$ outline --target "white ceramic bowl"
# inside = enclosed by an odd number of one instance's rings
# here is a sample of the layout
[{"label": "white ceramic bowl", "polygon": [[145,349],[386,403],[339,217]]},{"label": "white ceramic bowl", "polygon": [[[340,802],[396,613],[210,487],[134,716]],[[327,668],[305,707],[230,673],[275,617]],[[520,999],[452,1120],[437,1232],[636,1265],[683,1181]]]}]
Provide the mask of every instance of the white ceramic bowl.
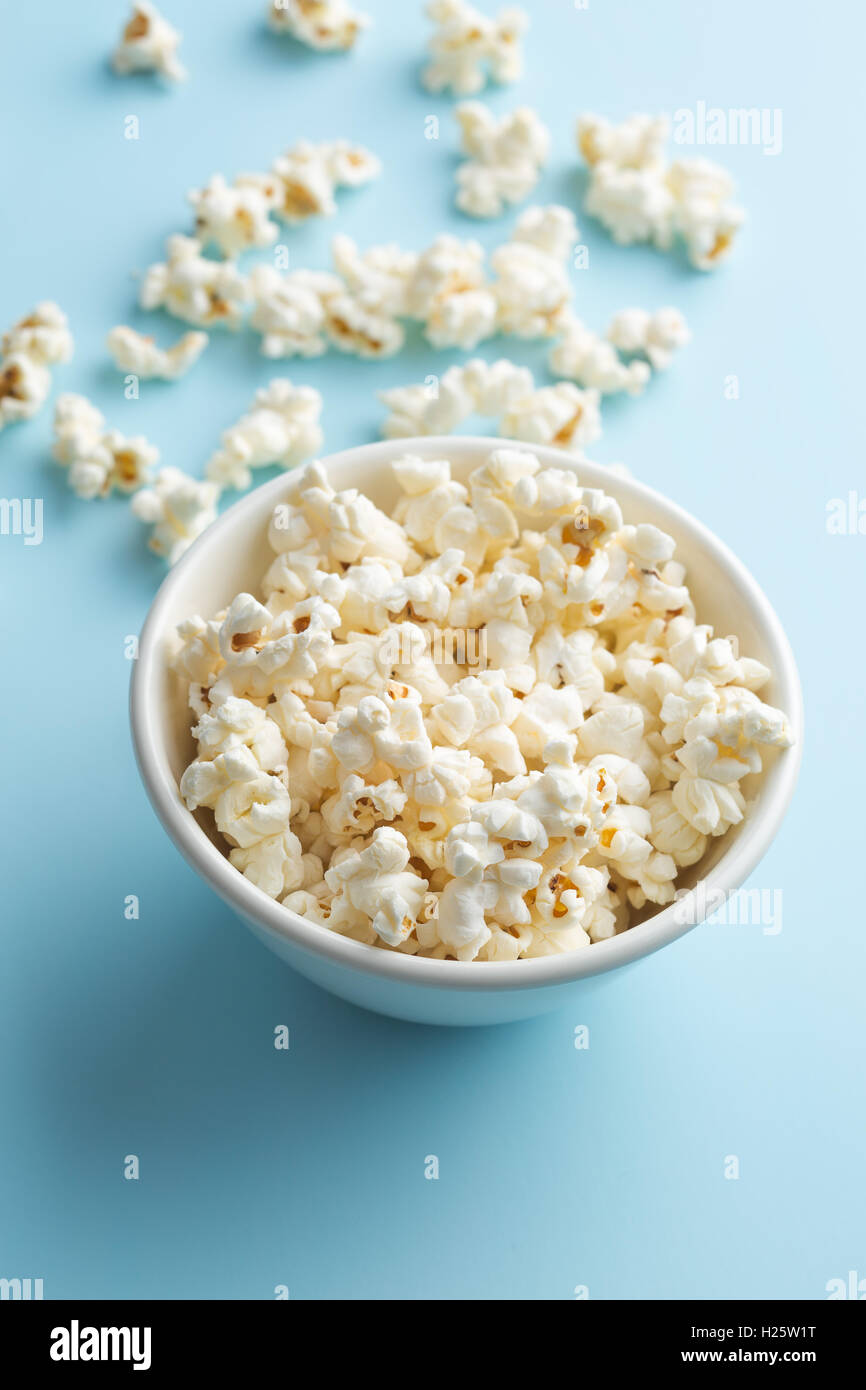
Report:
[{"label": "white ceramic bowl", "polygon": [[[324,988],[358,1005],[403,1019],[440,1024],[500,1023],[555,1010],[588,986],[588,979],[638,960],[683,935],[749,877],[776,834],[794,790],[802,745],[802,697],[794,659],[782,626],[759,586],[725,545],[686,512],[642,484],[610,473],[602,465],[574,464],[583,484],[602,487],[619,501],[626,521],[654,523],[675,538],[700,619],[713,623],[719,634],[737,633],[744,652],[763,660],[773,671],[773,682],[761,696],[787,711],[797,743],[773,761],[757,784],[757,801],[744,825],[712,842],[709,854],[680,884],[701,889],[620,935],[572,953],[524,961],[497,963],[465,963],[412,957],[366,946],[304,920],[264,894],[236,870],[180,798],[177,781],[195,753],[184,692],[165,661],[167,642],[177,623],[197,612],[209,618],[243,589],[255,592],[271,556],[265,535],[272,510],[282,500],[287,483],[284,475],[259,488],[232,507],[199,539],[163,582],[144,625],[131,686],[132,732],[140,770],[152,803],[169,835],[193,867],[263,941],[295,969]],[[464,478],[502,439],[448,437],[380,442],[346,451],[326,460],[329,477],[336,488],[357,487],[388,512],[398,493],[388,463],[407,452],[451,459],[455,477]],[[534,449],[542,463],[563,467],[572,463],[559,449]]]}]

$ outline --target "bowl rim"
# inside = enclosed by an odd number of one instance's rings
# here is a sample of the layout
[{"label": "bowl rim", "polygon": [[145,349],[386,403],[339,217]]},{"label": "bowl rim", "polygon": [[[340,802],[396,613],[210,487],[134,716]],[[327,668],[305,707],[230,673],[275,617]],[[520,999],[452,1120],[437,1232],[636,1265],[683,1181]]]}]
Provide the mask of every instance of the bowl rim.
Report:
[{"label": "bowl rim", "polygon": [[794,793],[802,755],[803,701],[797,666],[785,630],[758,582],[725,543],[677,503],[632,477],[611,473],[610,468],[553,447],[495,437],[448,435],[377,441],[322,457],[322,465],[342,467],[354,461],[385,463],[406,453],[448,458],[449,451],[482,456],[494,449],[512,447],[534,453],[544,465],[572,468],[587,486],[601,487],[615,496],[620,485],[638,501],[643,497],[667,510],[706,549],[744,595],[773,655],[772,673],[796,742],[777,759],[771,792],[761,796],[739,835],[689,894],[628,931],[585,948],[544,957],[504,962],[459,962],[386,951],[343,937],[292,912],[246,879],[214,845],[182,801],[166,755],[153,696],[163,669],[161,659],[169,629],[164,616],[187,573],[219,549],[228,534],[279,501],[288,481],[286,472],[266,482],[229,507],[195,542],[163,579],[142,626],[130,687],[130,720],[136,760],[149,799],[166,832],[185,858],[227,904],[266,935],[272,933],[305,952],[349,969],[404,985],[447,990],[498,992],[561,985],[614,969],[651,954],[689,931],[707,915],[699,910],[710,894],[728,896],[747,879],[772,843]]}]

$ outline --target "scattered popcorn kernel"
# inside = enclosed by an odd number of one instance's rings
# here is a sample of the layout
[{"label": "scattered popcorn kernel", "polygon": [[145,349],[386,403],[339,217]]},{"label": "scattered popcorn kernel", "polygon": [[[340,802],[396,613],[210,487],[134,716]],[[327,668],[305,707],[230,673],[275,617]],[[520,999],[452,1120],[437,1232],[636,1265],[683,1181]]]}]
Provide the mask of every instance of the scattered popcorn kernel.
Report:
[{"label": "scattered popcorn kernel", "polygon": [[29,313],[4,334],[0,343],[0,355],[4,358],[16,355],[26,356],[34,363],[43,367],[52,366],[69,361],[73,354],[73,342],[66,316],[56,304],[50,301],[42,301]]},{"label": "scattered popcorn kernel", "polygon": [[620,358],[613,342],[593,333],[578,319],[571,315],[564,322],[563,334],[549,354],[549,364],[552,372],[607,395],[623,391],[633,395],[641,394],[650,376],[650,369],[646,362],[636,361],[626,364]]},{"label": "scattered popcorn kernel", "polygon": [[498,217],[509,206],[523,201],[531,193],[548,158],[550,143],[549,132],[532,108],[522,107],[498,120],[480,101],[464,102],[455,109],[461,127],[463,152],[469,157],[457,170],[457,207],[470,215],[481,218]]},{"label": "scattered popcorn kernel", "polygon": [[274,182],[272,207],[276,215],[289,224],[301,223],[313,216],[333,216],[337,209],[335,192],[342,187],[359,187],[381,174],[381,164],[377,157],[363,147],[341,140],[316,144],[302,140],[274,161],[271,175],[267,176],[269,188]]},{"label": "scattered popcorn kernel", "polygon": [[9,329],[0,340],[0,430],[9,424],[26,420],[35,416],[47,400],[51,387],[51,374],[48,368],[69,360],[73,353],[73,342],[65,313],[52,301],[43,301]]},{"label": "scattered popcorn kernel", "polygon": [[114,490],[133,492],[149,481],[151,470],[159,460],[159,450],[142,436],[129,437],[114,429],[107,429],[104,417],[85,397],[67,392],[58,398],[55,409],[53,457],[67,469],[68,483],[76,495],[85,500],[106,497]]},{"label": "scattered popcorn kernel", "polygon": [[118,370],[135,375],[143,379],[177,380],[187,372],[201,356],[209,341],[207,333],[193,331],[186,333],[169,349],[159,348],[152,337],[144,335],[125,325],[120,325],[111,330],[107,337],[107,347]]},{"label": "scattered popcorn kernel", "polygon": [[343,282],[335,275],[303,269],[283,274],[269,265],[256,265],[249,275],[249,287],[253,308],[249,325],[262,335],[261,351],[264,356],[274,358],[297,356],[314,357],[323,354],[329,345],[327,329],[327,304],[343,290]]},{"label": "scattered popcorn kernel", "polygon": [[557,337],[569,319],[573,288],[565,265],[577,236],[577,228],[571,213],[557,205],[546,208],[531,208],[519,219],[511,240],[496,249],[491,256],[491,266],[497,277],[492,289],[497,303],[497,329],[501,332],[527,338]]},{"label": "scattered popcorn kernel", "polygon": [[51,377],[48,370],[23,353],[15,353],[0,359],[0,430],[9,424],[32,418],[46,401],[51,387]]},{"label": "scattered popcorn kernel", "polygon": [[727,258],[746,214],[733,201],[734,183],[724,169],[704,159],[679,160],[669,165],[665,162],[665,146],[670,132],[667,118],[636,114],[617,127],[596,115],[581,116],[577,130],[578,149],[589,166],[590,173],[585,202],[586,211],[599,219],[619,244],[650,242],[663,251],[671,248],[677,236],[683,240],[691,264],[701,270],[711,270]]},{"label": "scattered popcorn kernel", "polygon": [[[257,596],[243,592],[208,621],[197,615],[179,626],[173,665],[189,699],[198,754],[179,783],[188,808],[212,810],[232,865],[286,908],[368,947],[458,961],[511,961],[588,948],[674,900],[679,870],[700,863],[710,842],[748,814],[743,782],[792,741],[788,720],[755,693],[769,673],[697,621],[673,540],[654,525],[625,523],[618,504],[599,489],[582,487],[572,467],[544,467],[529,449],[504,444],[460,483],[446,458],[401,457],[392,466],[401,497],[389,517],[353,488],[335,492],[321,463],[310,463],[290,478],[268,534],[274,556]],[[515,410],[528,391],[523,368],[477,361],[450,369],[438,407],[449,421],[471,406]],[[168,526],[175,492],[191,486],[190,507],[197,526],[196,483],[165,469],[154,489],[137,494],[133,506],[157,521],[157,549],[188,545],[189,517]],[[565,381],[554,400],[533,401],[532,429],[547,434],[592,393]],[[427,422],[426,405],[408,389],[391,400],[395,415]],[[99,433],[101,420],[85,402],[68,410],[71,428]]]},{"label": "scattered popcorn kernel", "polygon": [[268,15],[269,25],[274,32],[288,35],[311,48],[321,51],[347,50],[352,49],[360,33],[371,23],[367,16],[357,11],[345,0],[271,0]]},{"label": "scattered popcorn kernel", "polygon": [[517,81],[523,73],[523,63],[520,42],[529,25],[529,16],[516,6],[503,8],[495,19],[489,18],[464,0],[432,0],[425,11],[437,28],[427,45],[432,60],[422,73],[423,84],[429,91],[438,92],[449,89],[457,95],[470,96],[482,90],[488,80],[502,84]]},{"label": "scattered popcorn kernel", "polygon": [[203,248],[213,244],[227,257],[233,257],[248,249],[268,247],[277,239],[278,227],[269,217],[272,203],[263,190],[252,183],[229,185],[221,174],[215,174],[203,189],[190,191],[188,198],[195,211],[195,234]]},{"label": "scattered popcorn kernel", "polygon": [[143,488],[135,493],[131,502],[133,513],[141,520],[152,525],[153,529],[148,545],[172,566],[197,538],[216,518],[220,490],[217,484],[210,482],[201,482],[172,467],[160,469],[152,487]]},{"label": "scattered popcorn kernel", "polygon": [[154,71],[171,81],[183,81],[188,74],[176,55],[182,36],[148,0],[137,0],[111,58],[115,72],[122,75],[144,71]]},{"label": "scattered popcorn kernel", "polygon": [[147,309],[165,308],[172,315],[197,327],[204,328],[222,324],[233,330],[239,327],[248,303],[249,291],[247,280],[231,263],[214,261],[201,256],[202,244],[196,239],[177,234],[168,238],[166,245],[166,262],[152,265],[143,276],[139,296],[140,307]]},{"label": "scattered popcorn kernel", "polygon": [[606,332],[606,336],[616,349],[627,355],[641,355],[655,371],[666,369],[671,363],[675,351],[689,342],[691,334],[682,315],[675,308],[663,308],[652,314],[641,309],[626,309],[615,315]]},{"label": "scattered popcorn kernel", "polygon": [[222,434],[222,446],[211,458],[205,468],[206,477],[220,487],[241,490],[251,486],[253,469],[275,464],[288,468],[318,452],[324,439],[319,422],[323,397],[311,387],[295,387],[289,379],[278,378],[257,392],[251,410]]}]

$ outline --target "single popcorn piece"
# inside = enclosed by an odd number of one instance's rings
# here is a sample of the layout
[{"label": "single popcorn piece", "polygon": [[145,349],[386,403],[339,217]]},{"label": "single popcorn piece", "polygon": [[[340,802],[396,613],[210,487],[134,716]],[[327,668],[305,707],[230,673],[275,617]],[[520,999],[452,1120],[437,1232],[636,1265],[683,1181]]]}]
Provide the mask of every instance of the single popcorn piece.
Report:
[{"label": "single popcorn piece", "polygon": [[580,153],[591,168],[605,162],[619,168],[641,169],[658,168],[664,163],[664,152],[670,133],[669,121],[664,116],[655,118],[645,115],[634,115],[618,125],[592,113],[586,113],[579,118],[577,129],[577,142]]},{"label": "single popcorn piece", "polygon": [[226,257],[233,257],[245,250],[270,246],[277,239],[278,227],[269,217],[272,201],[262,189],[252,184],[237,183],[231,187],[221,174],[214,174],[204,188],[190,191],[187,198],[195,210],[195,230],[197,238],[203,247],[215,244]]},{"label": "single popcorn piece", "polygon": [[69,360],[73,353],[73,343],[66,316],[53,301],[42,301],[5,333],[0,341],[0,430],[9,424],[26,420],[35,416],[47,400],[51,387],[51,374],[48,368]]},{"label": "single popcorn piece", "polygon": [[259,265],[253,268],[249,277],[249,288],[253,306],[249,325],[262,335],[261,351],[264,356],[274,358],[297,356],[314,357],[324,353],[328,346],[328,304],[345,289],[338,276],[327,273],[301,269],[284,275],[271,266]]},{"label": "single popcorn piece", "polygon": [[274,32],[288,35],[309,47],[321,51],[346,51],[353,47],[360,34],[370,23],[369,17],[355,10],[346,0],[271,0],[268,13],[268,22]]},{"label": "single popcorn piece", "polygon": [[517,81],[523,73],[523,62],[520,42],[529,25],[528,15],[516,6],[504,7],[494,19],[489,18],[464,0],[432,0],[425,11],[437,28],[428,45],[432,60],[422,73],[423,84],[429,91],[438,92],[449,89],[458,95],[469,96],[481,91],[488,79],[501,84]]},{"label": "single popcorn piece", "polygon": [[[771,673],[697,620],[673,539],[652,524],[624,519],[618,503],[600,489],[582,486],[574,466],[544,467],[530,448],[503,444],[460,480],[447,459],[406,455],[392,463],[399,499],[388,515],[353,487],[335,491],[322,464],[310,463],[289,478],[267,534],[274,555],[257,594],[242,592],[209,619],[196,614],[180,625],[172,663],[189,704],[197,753],[179,784],[188,808],[211,811],[231,864],[262,891],[317,926],[349,937],[363,947],[458,962],[512,962],[590,947],[634,926],[675,899],[680,870],[699,866],[711,842],[747,817],[757,775],[792,739],[787,718],[759,697]],[[515,426],[574,443],[597,407],[597,390],[567,382],[535,392],[524,368],[476,360],[448,369],[439,398],[422,400],[416,387],[385,395],[402,427],[440,428],[470,409],[516,416]],[[391,256],[353,272],[392,312],[405,288]],[[102,418],[82,399],[66,407],[68,435],[101,436]],[[170,506],[158,483],[133,503],[166,524]],[[159,540],[162,548],[188,543],[189,519]]]},{"label": "single popcorn piece", "polygon": [[712,162],[702,159],[674,161],[667,173],[667,183],[674,198],[674,227],[683,238],[692,265],[701,270],[712,270],[728,257],[737,233],[745,219],[744,210],[733,202],[734,183],[727,171]]},{"label": "single popcorn piece", "polygon": [[121,325],[111,330],[106,340],[108,349],[118,370],[135,375],[143,379],[177,380],[193,366],[208,345],[209,339],[207,333],[194,331],[185,334],[169,349],[159,348],[152,337],[140,334],[129,326]]},{"label": "single popcorn piece", "polygon": [[558,375],[605,394],[623,392],[636,396],[643,391],[650,376],[650,369],[646,362],[634,361],[626,364],[620,358],[612,341],[595,334],[573,315],[569,315],[564,324],[563,336],[550,352],[549,367]]},{"label": "single popcorn piece", "polygon": [[242,490],[250,486],[254,469],[275,464],[287,469],[318,452],[324,439],[319,422],[323,397],[312,387],[295,387],[289,379],[279,378],[257,392],[250,412],[223,433],[221,447],[207,463],[205,472],[208,479],[223,488]]},{"label": "single popcorn piece", "polygon": [[363,147],[341,140],[316,144],[302,140],[275,160],[271,175],[264,176],[244,175],[244,182],[259,182],[269,196],[272,207],[277,216],[290,225],[301,223],[314,216],[332,216],[337,212],[336,191],[342,187],[359,187],[381,174],[381,164],[377,157]]},{"label": "single popcorn piece", "polygon": [[469,215],[484,218],[500,216],[507,206],[521,202],[531,193],[548,158],[550,143],[549,132],[532,108],[522,107],[498,120],[488,108],[478,101],[461,103],[455,110],[461,127],[463,152],[469,157],[457,170],[457,206]]},{"label": "single popcorn piece", "polygon": [[474,240],[465,241],[444,233],[419,255],[406,289],[406,310],[410,316],[424,323],[426,337],[435,347],[458,347],[469,351],[495,332],[497,307],[496,298],[486,278],[484,248]]},{"label": "single popcorn piece", "polygon": [[580,117],[577,130],[577,145],[590,170],[585,205],[587,212],[598,218],[620,245],[649,241],[661,250],[669,250],[678,235],[684,243],[691,264],[699,270],[712,270],[728,257],[746,214],[733,200],[734,182],[723,168],[704,159],[679,160],[666,165],[665,148],[670,133],[667,118],[636,114],[618,126],[592,114]]},{"label": "single popcorn piece", "polygon": [[506,359],[490,364],[482,359],[474,359],[464,365],[451,367],[441,377],[430,382],[379,392],[379,398],[391,412],[382,427],[383,437],[391,438],[453,433],[470,415],[477,414],[497,419],[504,415],[514,401],[530,395],[535,387],[530,369],[517,366]]},{"label": "single popcorn piece", "polygon": [[124,28],[117,46],[112,55],[112,64],[116,73],[123,75],[144,71],[153,71],[172,82],[183,81],[188,74],[176,55],[182,36],[148,0],[136,0],[131,15]]},{"label": "single popcorn piece", "polygon": [[173,234],[166,243],[166,262],[152,265],[144,275],[140,288],[139,303],[145,309],[165,308],[170,314],[200,328],[223,324],[232,329],[239,328],[248,302],[249,292],[246,278],[230,263],[213,261],[201,255],[202,245],[198,239]]},{"label": "single popcorn piece", "polygon": [[5,333],[0,341],[0,357],[7,358],[14,356],[24,356],[37,366],[48,367],[69,361],[73,354],[73,342],[66,315],[53,301],[43,301]]},{"label": "single popcorn piece", "polygon": [[140,489],[133,497],[131,503],[133,513],[142,521],[154,526],[148,544],[155,553],[164,557],[171,566],[181,557],[193,542],[216,518],[220,489],[217,484],[209,481],[201,482],[171,466],[160,470],[152,487]]},{"label": "single popcorn piece", "polygon": [[400,319],[408,313],[407,299],[411,277],[415,270],[418,258],[393,244],[375,246],[362,253],[351,238],[337,235],[332,242],[332,258],[341,282],[340,290],[328,298],[325,306],[326,328],[330,341],[341,351],[373,359],[391,356],[403,346],[405,335]]},{"label": "single popcorn piece", "polygon": [[572,289],[565,263],[577,238],[577,229],[572,213],[554,204],[547,208],[531,208],[519,219],[511,240],[496,249],[491,256],[491,266],[497,277],[493,289],[497,304],[497,328],[501,332],[527,338],[557,337],[569,320]]},{"label": "single popcorn piece", "polygon": [[0,359],[0,431],[7,425],[32,418],[44,405],[51,387],[51,376],[48,370],[24,353],[14,353]]},{"label": "single popcorn piece", "polygon": [[690,341],[691,334],[683,317],[678,310],[668,307],[652,313],[638,309],[626,309],[615,315],[607,329],[606,336],[610,343],[623,354],[643,356],[654,370],[663,370],[669,366],[675,352]]},{"label": "single popcorn piece", "polygon": [[106,497],[115,489],[128,493],[136,491],[149,481],[152,469],[159,460],[159,450],[142,436],[127,437],[117,430],[107,429],[104,417],[85,397],[68,392],[58,398],[55,409],[53,457],[67,468],[69,485],[79,498],[85,500]]},{"label": "single popcorn piece", "polygon": [[583,390],[565,380],[553,386],[540,388],[512,404],[500,423],[500,432],[503,436],[535,444],[549,444],[568,450],[580,450],[600,437],[601,427],[598,389]]}]

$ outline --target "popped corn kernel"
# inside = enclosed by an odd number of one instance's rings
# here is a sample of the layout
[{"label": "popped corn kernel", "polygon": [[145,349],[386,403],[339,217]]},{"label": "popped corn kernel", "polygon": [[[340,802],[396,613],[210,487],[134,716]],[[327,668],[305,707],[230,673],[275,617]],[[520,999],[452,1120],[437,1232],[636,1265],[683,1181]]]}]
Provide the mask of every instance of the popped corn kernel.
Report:
[{"label": "popped corn kernel", "polygon": [[176,55],[182,36],[161,14],[149,0],[136,0],[112,56],[112,64],[116,73],[126,75],[135,72],[152,71],[173,82],[184,80],[188,74]]},{"label": "popped corn kernel", "polygon": [[268,11],[268,22],[274,32],[288,35],[310,48],[321,51],[346,51],[353,47],[360,34],[370,23],[369,18],[355,9],[347,0],[271,0]]},{"label": "popped corn kernel", "polygon": [[140,333],[128,326],[120,325],[110,331],[106,340],[108,349],[118,370],[135,375],[143,379],[177,380],[187,372],[201,356],[209,341],[207,333],[193,331],[186,333],[168,349],[160,349],[152,337]]},{"label": "popped corn kernel", "polygon": [[437,27],[428,44],[432,60],[422,73],[423,84],[429,91],[438,92],[448,89],[459,95],[473,95],[482,89],[488,80],[503,84],[518,80],[524,70],[520,41],[529,25],[529,16],[515,5],[503,8],[493,20],[463,0],[432,0],[425,12]]},{"label": "popped corn kernel", "polygon": [[191,190],[187,197],[195,212],[195,234],[202,246],[216,245],[225,257],[233,257],[246,250],[270,246],[277,239],[278,227],[269,217],[273,202],[262,188],[251,182],[238,181],[231,187],[222,175],[216,173],[202,189]]},{"label": "popped corn kernel", "polygon": [[32,418],[41,408],[47,399],[51,385],[51,376],[48,370],[24,353],[14,353],[0,359],[0,430],[9,424]]},{"label": "popped corn kernel", "polygon": [[0,357],[25,356],[33,363],[43,367],[52,366],[69,361],[73,354],[73,341],[66,316],[56,303],[50,301],[42,301],[4,334],[0,343]]},{"label": "popped corn kernel", "polygon": [[688,343],[691,335],[683,316],[675,308],[667,307],[652,313],[638,309],[625,309],[616,314],[607,329],[606,338],[622,354],[643,356],[654,370],[662,370],[669,366],[675,351]]},{"label": "popped corn kernel", "polygon": [[[259,176],[259,180],[268,191],[271,205],[277,216],[290,225],[301,223],[314,216],[333,216],[337,210],[336,193],[340,187],[359,187],[381,174],[381,162],[369,150],[344,140],[317,143],[301,140],[275,160],[270,175]],[[245,176],[244,182],[252,182],[257,176]]]},{"label": "popped corn kernel", "polygon": [[457,170],[457,207],[470,215],[485,218],[500,216],[506,207],[523,201],[531,193],[548,158],[550,143],[550,133],[532,108],[522,107],[498,120],[480,101],[461,103],[455,110],[461,128],[462,150],[469,157]]},{"label": "popped corn kernel", "polygon": [[221,447],[212,456],[205,468],[206,478],[224,488],[243,490],[251,485],[253,469],[275,464],[287,469],[318,451],[324,439],[319,422],[323,397],[312,387],[295,387],[287,378],[277,378],[256,393],[251,410],[223,433]]},{"label": "popped corn kernel", "polygon": [[216,518],[220,488],[212,482],[201,482],[172,467],[160,469],[152,487],[142,488],[134,494],[131,503],[133,513],[141,520],[154,526],[148,545],[172,565],[181,557],[193,542]]},{"label": "popped corn kernel", "polygon": [[587,212],[598,218],[620,245],[649,241],[661,250],[669,250],[678,236],[683,242],[691,264],[701,270],[713,270],[728,257],[746,214],[733,200],[734,188],[732,179],[722,167],[702,158],[665,162],[665,146],[670,132],[667,118],[636,114],[617,127],[595,115],[584,115],[577,124],[577,146],[590,169],[585,205]]},{"label": "popped corn kernel", "polygon": [[68,469],[68,483],[79,498],[87,500],[108,496],[114,489],[124,492],[133,492],[149,481],[152,467],[159,461],[159,450],[142,436],[127,437],[115,429],[107,429],[104,417],[85,397],[67,392],[58,398],[55,409],[53,457]]},{"label": "popped corn kernel", "polygon": [[170,314],[197,327],[205,328],[220,324],[232,329],[238,328],[245,313],[249,295],[247,280],[232,263],[213,261],[201,255],[202,245],[199,240],[177,234],[168,238],[166,245],[166,261],[149,267],[142,280],[139,295],[140,307],[147,309],[165,308]]}]

